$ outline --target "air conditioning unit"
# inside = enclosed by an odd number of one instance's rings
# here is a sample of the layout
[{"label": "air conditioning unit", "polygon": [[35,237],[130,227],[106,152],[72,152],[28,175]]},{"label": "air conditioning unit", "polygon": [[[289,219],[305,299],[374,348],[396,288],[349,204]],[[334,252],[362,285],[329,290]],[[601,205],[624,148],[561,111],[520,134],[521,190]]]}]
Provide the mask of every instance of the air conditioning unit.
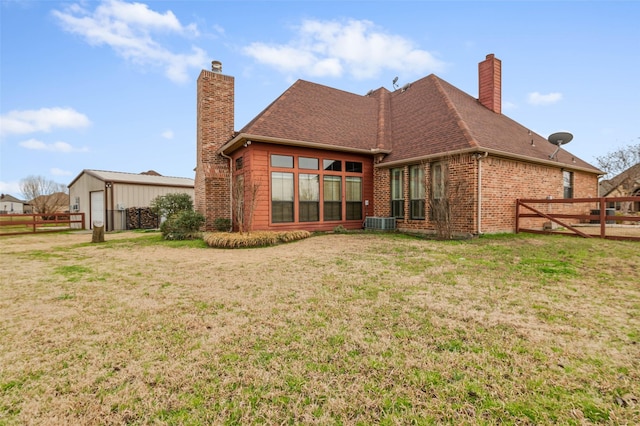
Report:
[{"label": "air conditioning unit", "polygon": [[365,222],[365,229],[380,230],[396,230],[396,219],[393,217],[366,217]]}]

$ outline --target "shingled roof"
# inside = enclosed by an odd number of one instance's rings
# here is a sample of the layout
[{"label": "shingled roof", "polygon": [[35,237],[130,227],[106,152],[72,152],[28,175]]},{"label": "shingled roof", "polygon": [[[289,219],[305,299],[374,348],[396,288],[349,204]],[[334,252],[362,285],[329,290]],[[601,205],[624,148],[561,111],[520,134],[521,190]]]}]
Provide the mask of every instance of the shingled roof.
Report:
[{"label": "shingled roof", "polygon": [[405,163],[457,152],[486,152],[537,162],[560,164],[597,173],[601,171],[562,148],[552,160],[550,156],[556,149],[546,139],[506,116],[488,109],[475,98],[460,90],[433,74],[392,92],[382,87],[366,95],[359,95],[302,80],[298,80],[277,99],[237,133],[236,137],[221,149],[227,153],[234,150],[241,140],[251,138],[258,140],[262,137],[272,142],[316,145],[343,150],[351,150],[387,153],[381,164]]}]

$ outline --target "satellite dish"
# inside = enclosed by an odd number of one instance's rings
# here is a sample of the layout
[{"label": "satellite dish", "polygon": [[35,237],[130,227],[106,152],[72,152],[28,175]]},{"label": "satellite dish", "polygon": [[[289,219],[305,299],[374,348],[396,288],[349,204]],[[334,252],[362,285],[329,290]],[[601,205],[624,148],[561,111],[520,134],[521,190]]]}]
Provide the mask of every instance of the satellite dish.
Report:
[{"label": "satellite dish", "polygon": [[553,144],[557,146],[560,146],[568,143],[573,139],[573,135],[571,133],[567,132],[559,132],[552,134],[548,137],[548,141]]},{"label": "satellite dish", "polygon": [[569,143],[573,139],[573,135],[568,132],[559,132],[552,134],[548,137],[548,141],[552,144],[557,146],[556,150],[549,156],[550,160],[554,158],[560,149],[562,145]]},{"label": "satellite dish", "polygon": [[392,84],[395,90],[396,89],[398,88],[397,82],[398,80],[398,76],[396,76],[393,80]]}]

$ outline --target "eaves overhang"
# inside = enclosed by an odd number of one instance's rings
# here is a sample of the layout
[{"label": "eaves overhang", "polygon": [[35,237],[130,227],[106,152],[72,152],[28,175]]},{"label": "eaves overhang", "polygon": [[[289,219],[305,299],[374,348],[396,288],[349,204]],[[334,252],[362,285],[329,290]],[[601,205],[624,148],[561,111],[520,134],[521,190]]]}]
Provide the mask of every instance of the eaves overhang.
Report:
[{"label": "eaves overhang", "polygon": [[568,169],[577,171],[581,171],[599,175],[603,173],[601,170],[594,168],[588,168],[566,163],[561,163],[557,161],[541,159],[533,157],[511,153],[503,151],[478,147],[472,147],[463,149],[432,154],[387,162],[382,162],[374,165],[374,167],[381,168],[385,168],[431,161],[445,157],[455,155],[480,153],[482,154],[487,153],[496,157],[507,158],[531,163],[540,164]]},{"label": "eaves overhang", "polygon": [[286,139],[242,133],[239,133],[220,148],[217,152],[225,155],[229,155],[241,147],[245,146],[248,141],[290,146],[303,147],[322,150],[344,152],[368,155],[385,154],[389,154],[391,150],[376,148],[368,149],[347,147],[313,142],[298,140]]}]

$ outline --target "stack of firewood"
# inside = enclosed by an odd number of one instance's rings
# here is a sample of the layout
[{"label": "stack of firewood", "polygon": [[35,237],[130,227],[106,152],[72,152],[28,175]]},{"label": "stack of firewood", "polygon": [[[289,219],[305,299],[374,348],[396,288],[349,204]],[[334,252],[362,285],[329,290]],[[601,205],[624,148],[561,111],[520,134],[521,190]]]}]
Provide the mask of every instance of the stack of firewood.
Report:
[{"label": "stack of firewood", "polygon": [[131,207],[127,209],[126,215],[127,219],[127,229],[151,229],[158,228],[160,224],[158,216],[153,213],[150,208],[143,208]]}]

